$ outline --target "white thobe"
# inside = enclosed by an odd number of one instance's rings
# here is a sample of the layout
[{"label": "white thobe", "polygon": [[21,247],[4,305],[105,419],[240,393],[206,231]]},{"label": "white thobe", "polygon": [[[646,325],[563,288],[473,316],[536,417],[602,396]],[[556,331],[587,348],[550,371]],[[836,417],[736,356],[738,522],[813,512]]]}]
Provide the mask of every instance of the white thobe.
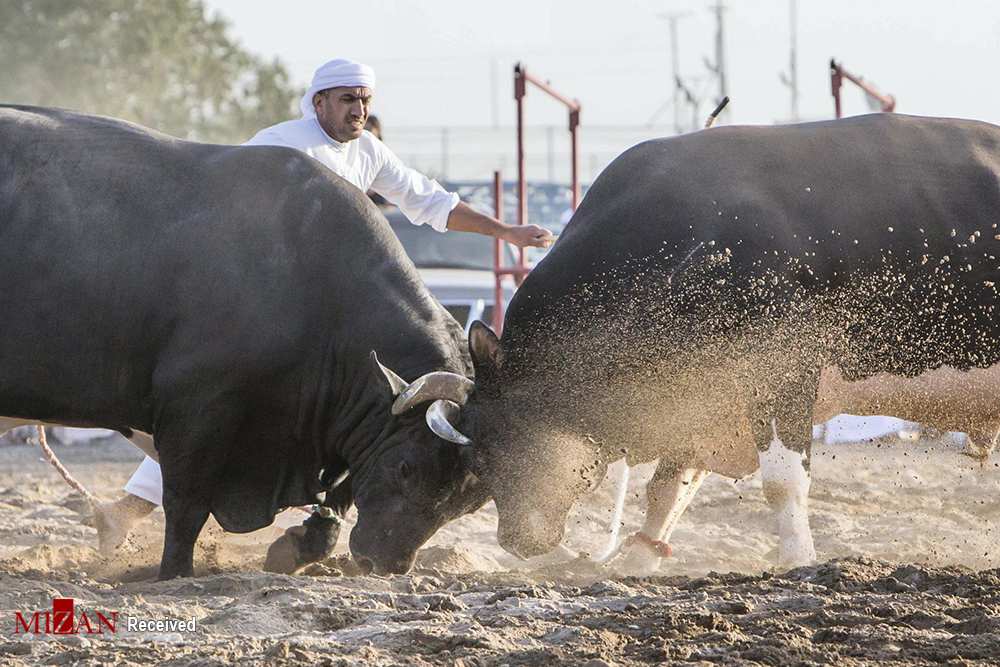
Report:
[{"label": "white thobe", "polygon": [[[284,122],[261,130],[244,145],[263,145],[284,146],[300,150],[327,167],[363,191],[373,190],[397,206],[411,222],[418,225],[425,224],[441,232],[446,231],[448,215],[460,201],[457,194],[447,192],[435,181],[406,166],[379,140],[366,130],[357,140],[344,143],[338,142],[327,135],[316,118],[312,117]],[[148,456],[133,474],[123,489],[127,492],[158,505],[162,505],[162,478],[159,464]]]},{"label": "white thobe", "polygon": [[412,223],[419,225],[425,224],[443,233],[446,229],[448,216],[460,201],[457,194],[447,192],[435,181],[408,167],[382,142],[366,130],[358,139],[343,143],[338,142],[327,135],[316,118],[303,118],[277,124],[260,131],[244,145],[272,145],[289,147],[301,150],[365,192],[372,190],[397,206]]}]

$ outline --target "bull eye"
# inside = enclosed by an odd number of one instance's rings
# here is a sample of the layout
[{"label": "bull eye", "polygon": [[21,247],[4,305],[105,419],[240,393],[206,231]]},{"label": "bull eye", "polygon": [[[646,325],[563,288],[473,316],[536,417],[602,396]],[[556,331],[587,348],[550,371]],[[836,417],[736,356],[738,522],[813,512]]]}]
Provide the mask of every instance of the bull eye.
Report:
[{"label": "bull eye", "polygon": [[411,469],[409,465],[406,461],[402,461],[399,466],[399,475],[401,480],[405,480],[409,478],[411,474]]}]

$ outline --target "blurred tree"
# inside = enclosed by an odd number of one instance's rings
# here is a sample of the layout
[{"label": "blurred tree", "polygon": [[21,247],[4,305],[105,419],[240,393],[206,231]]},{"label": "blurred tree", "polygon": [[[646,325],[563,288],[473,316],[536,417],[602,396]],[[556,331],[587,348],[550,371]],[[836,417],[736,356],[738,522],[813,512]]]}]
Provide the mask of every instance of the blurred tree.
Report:
[{"label": "blurred tree", "polygon": [[278,59],[268,62],[246,51],[229,33],[229,24],[217,15],[208,17],[200,0],[90,0],[72,3],[61,0],[6,0],[0,3],[0,92],[1,102],[55,106],[124,118],[179,137],[217,143],[237,143],[246,140],[262,127],[290,118],[296,110],[298,91],[290,84],[288,72]]}]

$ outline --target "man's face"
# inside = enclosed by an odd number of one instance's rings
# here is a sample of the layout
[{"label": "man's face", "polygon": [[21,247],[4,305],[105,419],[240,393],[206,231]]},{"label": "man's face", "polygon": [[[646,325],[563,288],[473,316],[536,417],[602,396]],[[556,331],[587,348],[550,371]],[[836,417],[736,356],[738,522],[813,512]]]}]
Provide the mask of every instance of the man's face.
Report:
[{"label": "man's face", "polygon": [[361,136],[368,117],[373,94],[370,88],[362,87],[338,87],[325,90],[314,95],[313,100],[314,109],[321,126],[327,134],[339,142],[348,142]]}]

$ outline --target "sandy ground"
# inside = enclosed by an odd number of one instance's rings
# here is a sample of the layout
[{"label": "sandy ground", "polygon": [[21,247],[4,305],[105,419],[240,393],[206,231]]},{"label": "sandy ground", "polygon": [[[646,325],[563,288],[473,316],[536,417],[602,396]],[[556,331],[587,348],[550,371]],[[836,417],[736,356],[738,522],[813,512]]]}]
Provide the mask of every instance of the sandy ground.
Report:
[{"label": "sandy ground", "polygon": [[[158,512],[112,563],[97,556],[95,531],[81,522],[85,507],[30,445],[0,441],[0,664],[315,664],[416,665],[627,664],[997,664],[1000,657],[1000,552],[994,548],[1000,513],[1000,465],[991,459],[982,468],[949,442],[880,440],[861,444],[818,444],[814,452],[811,520],[821,564],[784,573],[773,572],[777,537],[756,476],[737,482],[713,476],[705,484],[672,538],[675,554],[654,578],[633,579],[588,566],[528,568],[496,547],[496,514],[490,507],[445,527],[422,552],[412,574],[388,578],[343,576],[335,558],[292,577],[259,572],[267,545],[281,532],[274,527],[249,535],[226,535],[211,525],[201,537],[195,579],[153,582],[161,544],[162,514]],[[141,456],[118,437],[54,448],[72,473],[97,494],[112,498]],[[73,597],[79,610],[119,613],[116,634],[69,636],[16,634],[16,615],[51,609],[53,597]],[[602,542],[600,520],[608,513],[609,493],[603,486],[574,519],[572,542],[597,551]],[[128,632],[125,618],[196,620],[195,632]],[[634,530],[641,518],[642,483],[652,471],[647,465],[634,473],[625,529]]]}]

